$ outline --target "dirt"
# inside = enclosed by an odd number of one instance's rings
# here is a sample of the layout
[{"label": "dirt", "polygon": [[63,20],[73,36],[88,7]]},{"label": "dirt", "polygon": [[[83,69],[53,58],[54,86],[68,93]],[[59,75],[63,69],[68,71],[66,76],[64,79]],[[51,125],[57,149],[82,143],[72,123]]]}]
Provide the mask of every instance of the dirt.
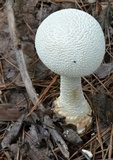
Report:
[{"label": "dirt", "polygon": [[[14,50],[14,46],[9,31],[7,16],[6,3],[4,0],[0,0],[0,111],[0,140],[1,144],[0,159],[3,160],[13,159],[24,160],[34,160],[38,158],[40,160],[67,160],[65,159],[74,160],[90,160],[113,159],[113,144],[112,140],[113,134],[113,128],[112,124],[113,120],[112,116],[113,112],[113,77],[112,73],[113,53],[113,1],[98,1],[92,4],[87,1],[61,0],[62,1],[50,0],[20,0],[15,1],[13,6],[18,34],[18,36],[21,41],[25,60],[30,78],[39,96],[45,93],[41,102],[43,102],[45,108],[44,112],[37,109],[32,113],[30,117],[24,118],[33,106],[21,77]],[[95,106],[93,115],[94,119],[91,131],[87,131],[85,135],[81,137],[76,132],[76,126],[65,126],[63,117],[59,118],[52,113],[51,108],[52,102],[59,94],[59,78],[58,76],[53,84],[52,82],[56,75],[48,69],[40,60],[36,52],[34,45],[35,34],[38,27],[43,20],[52,13],[65,8],[77,8],[86,11],[94,16],[99,22],[105,34],[106,44],[106,53],[104,61],[107,64],[103,64],[99,70],[95,72],[95,74],[82,79],[83,89],[86,97],[91,104]],[[82,149],[90,150],[93,155],[92,159],[88,154],[83,152]],[[67,130],[70,134],[67,139],[64,136]],[[48,86],[52,83],[51,87],[48,89]]]}]

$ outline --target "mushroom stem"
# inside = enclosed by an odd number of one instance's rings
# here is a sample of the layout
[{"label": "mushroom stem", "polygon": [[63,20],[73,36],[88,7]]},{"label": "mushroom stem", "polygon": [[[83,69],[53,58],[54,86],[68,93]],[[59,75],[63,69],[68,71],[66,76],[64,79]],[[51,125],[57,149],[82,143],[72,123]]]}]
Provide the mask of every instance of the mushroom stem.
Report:
[{"label": "mushroom stem", "polygon": [[77,130],[79,134],[80,133],[84,131],[86,127],[88,127],[91,123],[92,120],[91,115],[91,109],[88,103],[83,94],[82,88],[81,85],[81,78],[71,78],[63,76],[61,76],[60,96],[59,97],[55,102],[55,111],[59,114],[65,117],[66,117],[66,123],[71,123],[77,126]]}]

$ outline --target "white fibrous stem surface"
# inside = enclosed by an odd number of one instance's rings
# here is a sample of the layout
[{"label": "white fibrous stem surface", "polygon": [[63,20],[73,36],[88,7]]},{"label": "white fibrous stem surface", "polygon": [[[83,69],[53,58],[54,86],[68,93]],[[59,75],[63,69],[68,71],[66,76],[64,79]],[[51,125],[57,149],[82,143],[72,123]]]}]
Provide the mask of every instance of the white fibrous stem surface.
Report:
[{"label": "white fibrous stem surface", "polygon": [[91,124],[92,119],[91,116],[91,109],[88,103],[83,94],[81,83],[81,78],[71,78],[63,76],[61,76],[60,94],[60,96],[56,101],[56,106],[55,110],[61,115],[65,117],[66,117],[66,121],[67,123],[71,123],[76,125],[78,129],[78,132],[83,132],[81,131],[85,130],[85,127],[89,127],[87,125]]}]

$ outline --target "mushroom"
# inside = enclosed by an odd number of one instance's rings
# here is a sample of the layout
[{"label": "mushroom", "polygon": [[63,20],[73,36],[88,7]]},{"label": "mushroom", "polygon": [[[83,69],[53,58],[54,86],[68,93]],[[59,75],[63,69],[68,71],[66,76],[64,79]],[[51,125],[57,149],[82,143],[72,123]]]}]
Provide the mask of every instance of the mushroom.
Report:
[{"label": "mushroom", "polygon": [[64,9],[53,13],[46,18],[41,24],[36,32],[35,43],[36,50],[40,58],[45,65],[50,69],[56,73],[60,75],[61,79],[60,86],[60,96],[54,101],[55,107],[55,112],[64,117],[67,124],[72,124],[76,125],[78,133],[80,134],[84,132],[86,128],[88,128],[92,124],[92,119],[91,115],[92,111],[88,103],[83,94],[81,83],[81,77],[86,76],[94,72],[100,65],[103,59],[105,52],[105,41],[103,32],[98,22],[89,14],[83,11],[76,9]]}]

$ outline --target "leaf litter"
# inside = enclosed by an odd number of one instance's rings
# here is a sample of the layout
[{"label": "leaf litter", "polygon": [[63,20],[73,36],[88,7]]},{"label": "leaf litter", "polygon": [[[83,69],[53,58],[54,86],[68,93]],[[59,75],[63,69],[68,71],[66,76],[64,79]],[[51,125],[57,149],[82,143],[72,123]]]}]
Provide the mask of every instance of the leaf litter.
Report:
[{"label": "leaf litter", "polygon": [[[8,0],[5,2],[0,0],[0,111],[0,138],[1,144],[0,159],[9,160],[16,159],[20,160],[31,159],[48,160],[67,160],[86,160],[112,160],[113,158],[113,117],[112,119],[113,111],[113,52],[113,4],[112,0],[107,1],[97,1],[92,4],[85,0],[84,1],[80,0],[75,1],[73,0],[30,0],[26,1],[18,0],[13,3],[12,11],[14,12],[16,28],[18,32],[16,35],[19,40],[21,45],[20,48],[24,56],[23,60],[25,60],[30,79],[36,91],[32,88],[35,99],[33,101],[33,96],[27,91],[26,84],[20,74],[21,71],[16,59],[14,45],[10,36],[10,30],[7,18],[7,10],[6,6],[8,2],[12,2],[12,0]],[[76,132],[76,127],[65,125],[63,117],[57,117],[53,112],[51,108],[52,102],[59,94],[59,76],[57,76],[44,66],[37,56],[34,46],[35,33],[42,20],[52,13],[58,10],[71,7],[80,9],[90,13],[98,20],[105,34],[106,44],[106,54],[103,63],[95,73],[87,77],[83,77],[82,81],[84,93],[92,108],[94,121],[91,130],[86,132],[81,138]],[[18,48],[16,48],[16,52],[18,52]]]}]

